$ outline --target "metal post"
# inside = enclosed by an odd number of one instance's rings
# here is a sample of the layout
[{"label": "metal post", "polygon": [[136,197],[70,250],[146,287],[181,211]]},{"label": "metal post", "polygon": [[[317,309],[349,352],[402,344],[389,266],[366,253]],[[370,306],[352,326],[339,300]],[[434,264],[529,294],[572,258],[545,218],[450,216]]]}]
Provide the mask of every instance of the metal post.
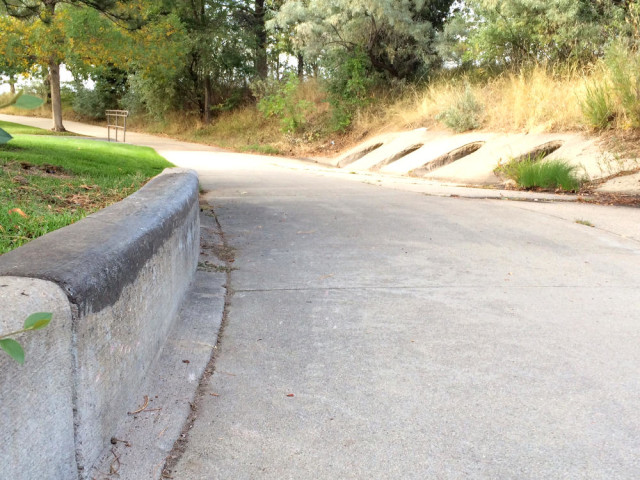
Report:
[{"label": "metal post", "polygon": [[[126,122],[129,112],[125,110],[106,110],[105,115],[107,120],[108,140],[110,143],[111,139],[111,134],[110,136],[111,129],[115,129],[115,142],[118,142],[118,130],[122,129],[123,133],[123,142],[126,142]],[[119,118],[123,118],[123,123],[120,125]]]}]

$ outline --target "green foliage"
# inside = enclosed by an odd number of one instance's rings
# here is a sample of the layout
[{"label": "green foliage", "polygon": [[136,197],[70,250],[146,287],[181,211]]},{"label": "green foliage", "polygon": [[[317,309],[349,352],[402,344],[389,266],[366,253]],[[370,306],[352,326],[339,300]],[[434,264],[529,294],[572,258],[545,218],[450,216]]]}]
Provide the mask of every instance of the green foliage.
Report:
[{"label": "green foliage", "polygon": [[5,339],[0,339],[0,348],[4,351],[13,359],[20,364],[24,364],[25,353],[21,345],[16,341],[12,339],[7,338]]},{"label": "green foliage", "polygon": [[270,84],[263,83],[255,88],[256,92],[261,90],[265,93],[260,99],[257,106],[259,111],[267,118],[274,116],[280,119],[282,132],[293,133],[302,131],[307,123],[307,115],[316,109],[314,104],[304,99],[301,99],[299,95],[299,78],[292,72],[286,76],[284,83]]},{"label": "green foliage", "polygon": [[[552,64],[570,61],[581,63],[589,62],[602,55],[606,44],[626,30],[624,19],[625,11],[623,3],[613,0],[551,0],[547,1],[531,0],[468,0],[452,20],[455,24],[444,30],[450,33],[440,40],[445,43],[438,49],[442,52],[452,54],[448,59],[460,61],[459,54],[463,54],[465,60],[483,64],[489,67],[517,67],[527,63],[545,62]],[[467,24],[466,30],[461,29],[461,19]],[[465,48],[456,47],[456,43],[463,43]]]},{"label": "green foliage", "polygon": [[100,120],[105,119],[105,110],[110,109],[118,109],[120,105],[120,100],[125,94],[127,90],[127,76],[126,72],[111,66],[95,68],[90,77],[94,82],[93,89],[86,89],[80,81],[76,82],[76,92],[72,99],[73,110],[78,113],[93,119]]},{"label": "green foliage", "polygon": [[4,144],[8,142],[13,138],[9,133],[4,130],[0,128],[0,145]]},{"label": "green foliage", "polygon": [[604,129],[610,126],[615,117],[615,113],[609,85],[605,83],[594,83],[587,86],[584,98],[582,98],[580,103],[583,114],[590,126],[597,129]]},{"label": "green foliage", "polygon": [[331,129],[335,131],[346,131],[351,124],[354,114],[360,109],[366,106],[371,101],[370,94],[371,89],[375,86],[377,78],[374,72],[369,57],[361,50],[356,50],[345,58],[344,54],[335,56],[330,59],[329,66],[330,73],[327,83],[328,99],[332,109]]},{"label": "green foliage", "polygon": [[391,77],[400,79],[420,77],[430,67],[434,59],[433,39],[435,31],[441,28],[454,0],[307,0],[286,0],[271,25],[272,30],[279,28],[293,29],[295,45],[302,50],[307,58],[316,58],[334,55],[336,51],[345,54],[357,50],[363,52],[369,59],[374,69]]},{"label": "green foliage", "polygon": [[534,188],[553,189],[561,189],[565,191],[578,191],[584,180],[577,176],[577,167],[564,160],[556,159],[545,161],[541,161],[541,157],[530,157],[523,160],[513,159],[505,164],[501,165],[496,168],[496,173],[502,175],[515,181],[521,188],[530,189]]},{"label": "green foliage", "polygon": [[640,127],[640,52],[632,49],[624,45],[617,44],[608,49],[605,59],[605,64],[608,70],[611,87],[631,127]]},{"label": "green foliage", "polygon": [[39,330],[47,327],[52,319],[52,313],[46,312],[39,312],[29,315],[26,319],[21,330],[16,331],[1,335],[0,336],[0,349],[4,350],[10,357],[20,364],[24,364],[25,356],[23,348],[16,340],[9,338],[25,332]]},{"label": "green foliage", "polygon": [[609,47],[603,60],[600,64],[604,69],[603,79],[598,83],[592,83],[588,85],[581,100],[581,108],[587,124],[596,129],[604,129],[612,126],[615,119],[620,127],[629,127],[636,128],[640,127],[640,52],[633,45],[626,42],[617,42]]},{"label": "green foliage", "polygon": [[456,99],[455,103],[450,106],[445,110],[436,116],[436,119],[443,122],[447,126],[458,133],[476,129],[482,125],[482,119],[484,108],[482,104],[477,100],[470,87],[467,85],[463,93]]},{"label": "green foliage", "polygon": [[[101,120],[105,119],[105,110],[109,108],[109,104],[108,100],[99,90],[93,89],[87,89],[81,86],[73,97],[73,110],[77,113],[95,120]],[[110,108],[116,109],[115,106]]]}]

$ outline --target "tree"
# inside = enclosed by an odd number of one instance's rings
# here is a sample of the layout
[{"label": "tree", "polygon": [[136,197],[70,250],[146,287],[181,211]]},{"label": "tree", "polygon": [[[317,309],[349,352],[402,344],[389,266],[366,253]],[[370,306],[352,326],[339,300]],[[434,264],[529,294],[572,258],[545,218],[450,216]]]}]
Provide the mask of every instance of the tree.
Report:
[{"label": "tree", "polygon": [[454,0],[307,0],[286,0],[272,24],[279,27],[293,26],[297,42],[306,54],[313,56],[325,55],[328,51],[337,48],[352,52],[361,51],[365,52],[374,68],[396,78],[408,78],[416,76],[434,60],[436,56],[433,44],[435,30],[442,27]]},{"label": "tree", "polygon": [[[610,0],[466,0],[462,8],[448,22],[441,40],[440,51],[452,53],[452,59],[478,62],[489,66],[506,67],[517,67],[531,62],[560,63],[570,61],[583,64],[603,55],[608,41],[620,33],[620,27],[624,22],[624,11],[629,2]],[[455,44],[464,43],[464,49]],[[458,58],[462,52],[465,59]]]},{"label": "tree", "polygon": [[52,0],[0,0],[1,13],[22,21],[28,26],[32,54],[48,68],[51,97],[53,124],[53,131],[65,131],[62,120],[62,108],[60,92],[60,64],[64,61],[66,42],[64,31],[64,17],[61,12],[70,8],[86,7],[96,10],[112,20],[124,22],[132,20],[131,12],[122,10],[125,3],[113,0]]},{"label": "tree", "polygon": [[[133,110],[146,109],[158,117],[174,106],[176,78],[184,68],[190,39],[180,18],[173,12],[164,10],[156,4],[149,4],[149,8],[136,14],[141,26],[134,29],[121,27],[94,9],[82,8],[69,9],[65,13],[65,34],[68,45],[64,56],[66,65],[80,84],[74,102],[74,110],[99,118],[104,114],[104,109],[124,106]],[[92,79],[95,85],[92,91],[81,88],[81,80]]]},{"label": "tree", "polygon": [[26,31],[23,24],[19,20],[6,16],[4,17],[0,16],[0,75],[8,78],[12,94],[15,94],[15,81],[17,76],[29,71],[32,65],[32,61],[30,57],[24,54],[24,48]]},{"label": "tree", "polygon": [[222,0],[182,0],[172,5],[172,10],[185,28],[185,37],[183,58],[184,62],[170,87],[182,101],[180,105],[174,105],[179,109],[197,109],[205,123],[210,122],[212,110],[223,108],[237,101],[239,90],[246,87],[250,77],[256,73],[253,67],[255,39],[252,28],[254,19],[252,8],[243,2],[233,2]]}]

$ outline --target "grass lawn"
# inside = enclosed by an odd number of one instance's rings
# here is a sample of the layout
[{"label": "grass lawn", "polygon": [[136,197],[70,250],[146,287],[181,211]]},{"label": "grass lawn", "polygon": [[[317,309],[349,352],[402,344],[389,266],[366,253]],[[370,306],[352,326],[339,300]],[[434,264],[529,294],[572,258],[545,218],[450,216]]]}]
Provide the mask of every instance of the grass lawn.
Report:
[{"label": "grass lawn", "polygon": [[22,125],[10,122],[2,121],[0,119],[0,128],[6,131],[12,135],[37,135],[60,136],[77,136],[79,135],[71,132],[56,132],[49,130],[42,129],[34,127]]},{"label": "grass lawn", "polygon": [[[32,239],[77,221],[89,214],[126,197],[138,189],[151,178],[172,165],[150,148],[88,140],[24,135],[17,134],[31,127],[7,127],[6,122],[0,122],[0,127],[14,135],[14,139],[4,145],[0,145],[0,254],[16,248]],[[47,135],[52,133],[42,129]]]}]

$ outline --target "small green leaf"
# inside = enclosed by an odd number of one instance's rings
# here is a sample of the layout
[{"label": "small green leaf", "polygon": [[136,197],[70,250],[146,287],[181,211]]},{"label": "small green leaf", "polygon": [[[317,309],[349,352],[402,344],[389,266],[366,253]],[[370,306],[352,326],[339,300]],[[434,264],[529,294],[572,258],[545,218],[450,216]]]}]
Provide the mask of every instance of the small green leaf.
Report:
[{"label": "small green leaf", "polygon": [[23,328],[30,330],[36,330],[41,329],[47,326],[50,322],[52,318],[52,313],[48,312],[39,312],[30,315],[25,321]]},{"label": "small green leaf", "polygon": [[2,144],[6,143],[13,138],[9,133],[1,129],[0,130],[0,144]]},{"label": "small green leaf", "polygon": [[12,339],[2,339],[0,342],[0,348],[10,355],[14,360],[20,364],[24,364],[24,358],[25,356],[24,351],[20,344],[16,341]]}]

